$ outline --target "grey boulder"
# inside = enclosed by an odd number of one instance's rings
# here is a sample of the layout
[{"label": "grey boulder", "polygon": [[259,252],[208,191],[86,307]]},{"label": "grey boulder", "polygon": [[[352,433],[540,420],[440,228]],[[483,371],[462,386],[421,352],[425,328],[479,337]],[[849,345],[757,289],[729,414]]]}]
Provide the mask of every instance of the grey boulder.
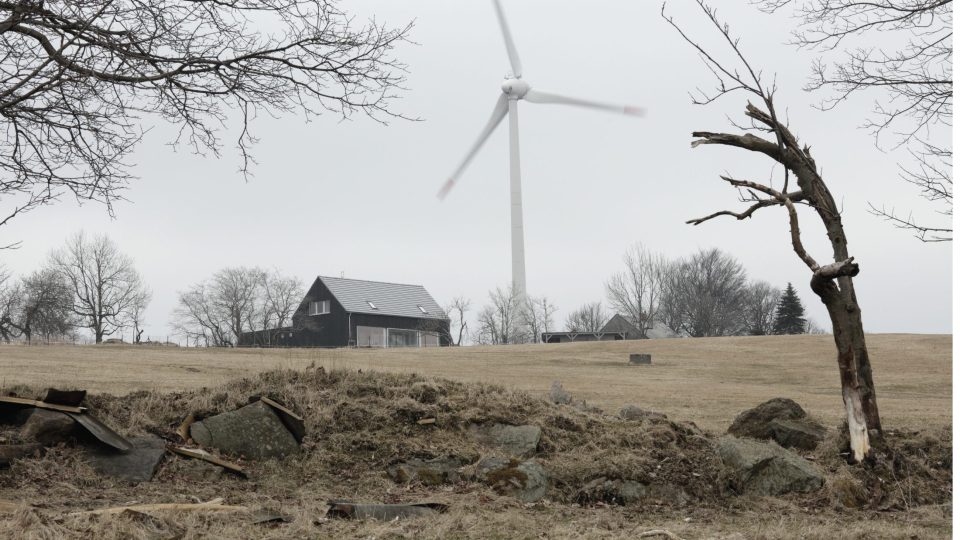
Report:
[{"label": "grey boulder", "polygon": [[635,405],[625,405],[619,412],[619,417],[624,420],[639,420],[652,419],[665,420],[668,418],[664,414],[643,409]]},{"label": "grey boulder", "polygon": [[190,436],[195,442],[204,447],[216,449],[226,453],[254,460],[273,458],[279,458],[299,453],[300,448],[294,436],[271,407],[260,400],[243,407],[193,423],[190,428]]},{"label": "grey boulder", "polygon": [[808,419],[797,420],[787,419],[775,419],[769,424],[772,437],[776,442],[785,448],[795,448],[809,451],[814,450],[824,439],[827,430],[820,425]]},{"label": "grey boulder", "polygon": [[793,452],[785,449],[774,443],[724,436],[719,440],[718,451],[724,464],[732,469],[742,493],[764,496],[771,496],[794,492],[810,492],[821,488],[824,483],[824,476],[816,467]]},{"label": "grey boulder", "polygon": [[475,475],[476,479],[490,486],[503,495],[513,496],[524,502],[534,502],[543,498],[549,486],[549,478],[543,467],[534,460],[520,461],[513,459],[506,459],[493,457],[483,459],[477,464]]},{"label": "grey boulder", "polygon": [[511,456],[524,457],[535,453],[541,437],[541,427],[534,425],[527,425],[515,426],[497,423],[492,425],[471,425],[468,432],[479,442],[488,446],[499,448]]},{"label": "grey boulder", "polygon": [[750,437],[758,439],[773,439],[786,448],[794,447],[805,450],[812,450],[823,440],[826,429],[808,416],[801,406],[794,401],[786,398],[775,398],[740,413],[728,429],[729,434],[739,437]]},{"label": "grey boulder", "polygon": [[76,437],[79,432],[75,420],[65,413],[37,408],[34,408],[27,418],[21,429],[20,433],[23,439],[40,443],[46,445],[54,445],[62,442],[66,442]]},{"label": "grey boulder", "polygon": [[392,465],[387,469],[387,475],[397,483],[404,483],[419,482],[425,485],[434,486],[459,482],[461,478],[459,470],[464,464],[462,460],[455,458],[440,458],[425,460],[415,458]]}]

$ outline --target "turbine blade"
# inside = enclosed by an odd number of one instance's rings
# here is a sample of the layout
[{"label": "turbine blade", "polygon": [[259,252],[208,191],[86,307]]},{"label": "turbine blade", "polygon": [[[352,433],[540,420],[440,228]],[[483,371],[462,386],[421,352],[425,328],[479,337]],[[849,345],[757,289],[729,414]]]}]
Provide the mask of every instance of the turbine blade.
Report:
[{"label": "turbine blade", "polygon": [[437,196],[442,200],[454,186],[460,176],[493,131],[499,124],[506,115],[508,111],[508,99],[506,94],[501,94],[496,104],[489,120],[479,137],[473,145],[464,159],[455,171],[441,188]]},{"label": "turbine blade", "polygon": [[519,78],[522,76],[522,68],[519,56],[507,23],[506,18],[499,0],[493,0],[494,5],[498,19],[503,35],[512,70],[514,77]]},{"label": "turbine blade", "polygon": [[578,106],[637,116],[645,116],[646,112],[645,109],[638,107],[618,105],[575,98],[529,89],[522,99],[535,103],[546,104],[561,104]]}]

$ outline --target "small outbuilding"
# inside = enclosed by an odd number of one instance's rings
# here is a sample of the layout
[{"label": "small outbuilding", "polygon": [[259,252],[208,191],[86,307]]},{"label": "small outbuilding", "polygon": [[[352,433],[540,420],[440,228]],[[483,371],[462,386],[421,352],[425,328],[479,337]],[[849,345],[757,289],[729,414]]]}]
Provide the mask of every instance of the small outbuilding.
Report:
[{"label": "small outbuilding", "polygon": [[583,342],[588,341],[605,341],[628,340],[643,339],[642,333],[631,323],[626,318],[616,313],[598,332],[580,332],[576,331],[572,332],[546,332],[542,334],[542,342],[549,343]]},{"label": "small outbuilding", "polygon": [[292,326],[259,332],[241,334],[240,345],[251,346],[264,345],[288,347],[428,347],[449,345],[449,317],[423,286],[353,279],[318,276],[292,316]]}]

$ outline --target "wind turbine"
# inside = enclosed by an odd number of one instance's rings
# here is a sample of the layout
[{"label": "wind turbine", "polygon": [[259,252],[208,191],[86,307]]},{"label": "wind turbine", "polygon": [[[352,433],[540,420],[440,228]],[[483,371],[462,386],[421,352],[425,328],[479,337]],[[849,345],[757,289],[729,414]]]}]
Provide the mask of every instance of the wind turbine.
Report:
[{"label": "wind turbine", "polygon": [[518,122],[518,101],[523,100],[534,103],[572,105],[631,115],[643,116],[645,112],[642,108],[623,106],[581,99],[535,90],[523,79],[521,63],[499,0],[492,0],[503,35],[511,68],[501,85],[502,92],[497,101],[490,119],[466,156],[437,194],[440,199],[445,198],[476,154],[505,116],[509,114],[511,218],[512,280],[514,289],[521,297],[525,296],[526,286],[523,223]]}]

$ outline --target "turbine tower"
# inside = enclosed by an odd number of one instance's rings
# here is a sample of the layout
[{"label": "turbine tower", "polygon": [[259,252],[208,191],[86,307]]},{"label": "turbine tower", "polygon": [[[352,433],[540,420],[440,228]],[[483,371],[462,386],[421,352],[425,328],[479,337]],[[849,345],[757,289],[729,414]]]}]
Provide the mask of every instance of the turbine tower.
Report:
[{"label": "turbine tower", "polygon": [[492,114],[482,132],[458,167],[438,192],[438,198],[443,199],[454,186],[468,165],[496,127],[509,114],[511,218],[512,274],[513,289],[522,297],[526,295],[526,285],[521,181],[518,117],[518,101],[523,100],[534,103],[572,105],[631,115],[643,116],[645,112],[642,108],[616,105],[564,96],[535,90],[523,79],[521,63],[501,5],[499,0],[492,0],[503,35],[511,68],[501,85],[501,94],[496,103]]}]

